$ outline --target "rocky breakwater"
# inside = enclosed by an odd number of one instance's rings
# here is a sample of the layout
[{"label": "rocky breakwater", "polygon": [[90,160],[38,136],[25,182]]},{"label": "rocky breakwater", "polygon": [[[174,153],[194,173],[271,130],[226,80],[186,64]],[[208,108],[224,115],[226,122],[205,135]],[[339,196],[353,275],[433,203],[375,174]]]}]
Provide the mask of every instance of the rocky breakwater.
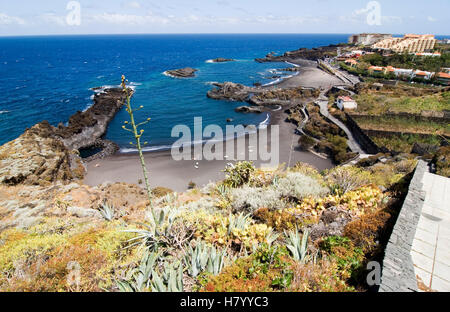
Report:
[{"label": "rocky breakwater", "polygon": [[260,113],[274,108],[283,107],[289,107],[298,102],[305,99],[317,97],[319,91],[298,87],[300,88],[278,88],[250,87],[230,82],[223,83],[218,83],[214,84],[215,88],[209,91],[206,95],[210,98],[218,100],[226,100],[231,101],[246,102],[252,106],[243,106],[236,108],[236,112],[255,113]]},{"label": "rocky breakwater", "polygon": [[105,151],[112,153],[116,152],[118,148],[114,143],[101,140],[106,132],[108,124],[123,105],[126,98],[122,90],[117,88],[106,89],[94,96],[94,105],[84,112],[79,111],[70,118],[67,127],[61,123],[55,128],[46,121],[40,123],[27,130],[18,138],[0,147],[0,184],[15,185],[20,184],[39,185],[60,181],[64,182],[84,178],[85,168],[79,153],[80,149],[101,145],[104,149],[99,156],[105,156]]},{"label": "rocky breakwater", "polygon": [[186,68],[173,70],[169,70],[164,72],[165,75],[176,78],[186,78],[195,77],[195,72],[199,71],[198,70],[193,68],[187,67]]}]

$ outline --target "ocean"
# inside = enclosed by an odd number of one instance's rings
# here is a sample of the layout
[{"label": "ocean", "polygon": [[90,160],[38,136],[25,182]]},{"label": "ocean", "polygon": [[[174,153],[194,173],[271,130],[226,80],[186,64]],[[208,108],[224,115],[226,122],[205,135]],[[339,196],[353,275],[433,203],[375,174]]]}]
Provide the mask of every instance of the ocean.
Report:
[{"label": "ocean", "polygon": [[[0,145],[14,139],[23,133],[25,129],[45,119],[55,126],[60,122],[65,123],[78,110],[83,111],[91,105],[95,87],[120,85],[121,74],[125,75],[136,92],[132,100],[133,106],[145,106],[136,115],[137,120],[153,119],[144,127],[146,131],[144,140],[149,142],[148,150],[164,149],[178,139],[170,137],[174,125],[184,124],[193,128],[194,117],[203,117],[203,125],[214,124],[225,127],[229,118],[233,120],[232,124],[251,124],[258,125],[269,121],[268,114],[247,114],[237,113],[233,110],[244,103],[211,100],[205,96],[212,83],[230,81],[250,85],[257,82],[262,84],[275,83],[273,76],[292,74],[278,72],[277,69],[288,67],[285,63],[258,63],[253,60],[264,56],[270,52],[281,53],[303,47],[308,48],[338,43],[347,41],[348,35],[304,34],[290,35],[207,35],[132,35],[13,37],[0,38],[0,88],[2,92],[0,99]],[[109,126],[106,138],[119,144],[122,152],[129,152],[130,133],[124,131],[121,127],[129,115],[122,109]],[[178,79],[164,76],[164,70],[192,67],[199,70],[194,78]],[[236,59],[236,62],[212,63],[207,61],[219,57]]]}]

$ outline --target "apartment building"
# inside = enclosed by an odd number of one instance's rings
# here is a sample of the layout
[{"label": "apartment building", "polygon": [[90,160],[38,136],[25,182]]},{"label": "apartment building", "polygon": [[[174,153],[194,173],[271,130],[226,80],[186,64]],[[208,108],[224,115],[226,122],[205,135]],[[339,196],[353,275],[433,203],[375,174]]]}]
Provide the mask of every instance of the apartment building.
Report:
[{"label": "apartment building", "polygon": [[372,48],[382,50],[391,50],[397,53],[424,53],[422,52],[433,50],[435,46],[437,41],[433,35],[422,35],[408,34],[401,38],[388,38],[378,42],[372,45]]}]

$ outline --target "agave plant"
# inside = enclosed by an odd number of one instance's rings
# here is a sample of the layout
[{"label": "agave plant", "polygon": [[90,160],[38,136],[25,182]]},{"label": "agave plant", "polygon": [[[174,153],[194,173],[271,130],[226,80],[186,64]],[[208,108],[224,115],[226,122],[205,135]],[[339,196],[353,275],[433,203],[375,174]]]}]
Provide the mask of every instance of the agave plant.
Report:
[{"label": "agave plant", "polygon": [[112,221],[114,219],[115,215],[115,210],[114,206],[110,205],[106,202],[105,202],[101,205],[100,209],[100,213],[103,217],[104,219],[108,221]]},{"label": "agave plant", "polygon": [[287,244],[286,246],[291,253],[294,259],[303,263],[307,262],[310,258],[308,255],[308,241],[309,233],[307,230],[301,237],[298,230],[297,229],[293,231],[285,232]]},{"label": "agave plant", "polygon": [[195,248],[190,245],[188,248],[185,258],[185,262],[187,266],[188,274],[194,278],[198,276],[201,272],[208,272],[214,275],[218,275],[222,270],[224,266],[225,261],[227,254],[226,250],[219,250],[214,247],[208,247],[206,243],[202,241],[197,241]]},{"label": "agave plant", "polygon": [[160,256],[159,253],[145,251],[139,267],[129,272],[127,280],[123,281],[117,281],[117,285],[120,291],[125,292],[141,292],[145,290],[150,288],[151,284],[151,280],[155,265]]},{"label": "agave plant", "polygon": [[153,292],[184,292],[183,277],[183,265],[180,263],[176,263],[170,264],[165,261],[161,274],[154,270],[152,273],[151,287]]},{"label": "agave plant", "polygon": [[216,189],[219,195],[223,198],[228,198],[228,197],[230,193],[230,188],[222,184],[221,184],[217,186]]},{"label": "agave plant", "polygon": [[226,257],[227,255],[226,250],[217,250],[217,249],[213,247],[210,249],[210,253],[206,269],[206,271],[214,275],[216,275],[220,274],[224,266]]},{"label": "agave plant", "polygon": [[149,224],[140,224],[146,229],[125,230],[124,232],[134,233],[138,235],[128,241],[131,244],[126,248],[130,248],[138,245],[142,245],[146,247],[151,251],[156,251],[161,244],[167,240],[163,238],[171,236],[171,230],[173,226],[178,215],[178,213],[175,209],[168,207],[160,209],[154,209],[147,215]]},{"label": "agave plant", "polygon": [[266,236],[266,241],[269,246],[269,247],[278,239],[280,235],[271,229]]},{"label": "agave plant", "polygon": [[251,214],[244,215],[246,214],[243,213],[237,214],[239,215],[234,215],[230,213],[229,217],[228,230],[228,234],[229,236],[234,229],[243,230],[248,227],[251,221]]}]

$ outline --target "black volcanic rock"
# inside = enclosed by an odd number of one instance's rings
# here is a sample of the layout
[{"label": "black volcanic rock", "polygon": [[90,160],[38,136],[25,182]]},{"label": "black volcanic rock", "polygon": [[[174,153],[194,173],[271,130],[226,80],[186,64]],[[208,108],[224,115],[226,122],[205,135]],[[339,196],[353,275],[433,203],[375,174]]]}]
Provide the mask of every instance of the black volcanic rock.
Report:
[{"label": "black volcanic rock", "polygon": [[212,62],[215,63],[230,62],[235,61],[234,59],[220,58],[215,58],[217,59],[213,59]]},{"label": "black volcanic rock", "polygon": [[261,113],[264,111],[264,107],[260,106],[240,106],[235,109],[236,112],[247,113]]},{"label": "black volcanic rock", "polygon": [[169,70],[165,72],[168,75],[174,77],[180,78],[184,78],[195,77],[195,72],[197,72],[199,70],[188,67],[185,67],[187,68],[173,70]]}]

